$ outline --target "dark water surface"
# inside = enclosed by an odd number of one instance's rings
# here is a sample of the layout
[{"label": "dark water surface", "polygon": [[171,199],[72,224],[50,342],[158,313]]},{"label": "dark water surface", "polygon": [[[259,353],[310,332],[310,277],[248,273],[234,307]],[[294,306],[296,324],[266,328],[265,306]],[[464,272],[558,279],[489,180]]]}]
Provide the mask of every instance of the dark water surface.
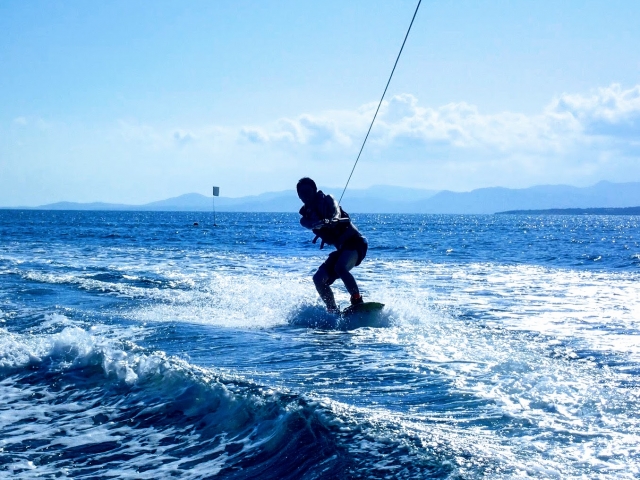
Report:
[{"label": "dark water surface", "polygon": [[[345,332],[305,327],[326,318],[310,277],[330,250],[320,251],[292,214],[218,214],[218,228],[212,228],[209,214],[152,212],[61,212],[0,210],[0,477],[13,478],[430,478],[638,478],[640,474],[640,217],[571,216],[354,215],[354,221],[371,242],[367,259],[354,272],[367,299],[385,303],[383,328],[361,328]],[[345,307],[349,298],[342,285],[335,285],[336,297]]]}]

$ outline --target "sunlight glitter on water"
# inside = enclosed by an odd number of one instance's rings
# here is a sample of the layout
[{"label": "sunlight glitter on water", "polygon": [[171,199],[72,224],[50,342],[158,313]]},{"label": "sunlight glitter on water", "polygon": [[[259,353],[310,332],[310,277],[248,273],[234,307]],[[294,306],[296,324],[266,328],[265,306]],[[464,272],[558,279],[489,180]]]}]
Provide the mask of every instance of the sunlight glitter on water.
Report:
[{"label": "sunlight glitter on water", "polygon": [[[0,321],[0,368],[5,376],[0,380],[2,445],[0,460],[19,478],[77,468],[91,469],[91,461],[100,461],[112,475],[134,475],[138,468],[150,479],[170,473],[193,479],[212,471],[229,474],[259,458],[270,458],[287,451],[277,465],[318,454],[307,478],[320,478],[327,472],[351,472],[357,478],[633,478],[639,476],[640,438],[638,367],[640,363],[638,273],[632,265],[619,270],[610,265],[628,260],[613,243],[579,238],[559,261],[523,263],[523,243],[505,254],[511,261],[490,261],[490,228],[527,228],[526,243],[538,242],[536,258],[549,258],[547,225],[497,219],[429,219],[434,228],[428,243],[412,230],[419,219],[403,217],[403,230],[391,221],[363,264],[354,271],[366,299],[385,303],[386,328],[361,328],[345,332],[307,328],[309,318],[326,316],[310,277],[327,255],[306,244],[283,245],[276,232],[267,231],[256,247],[245,240],[264,232],[255,228],[253,216],[246,231],[219,230],[216,242],[202,246],[202,232],[186,231],[179,241],[164,231],[165,223],[140,231],[154,247],[127,245],[92,225],[94,240],[55,241],[40,249],[40,237],[12,246],[0,245]],[[565,266],[580,261],[586,247],[597,249],[603,260],[576,269]],[[461,249],[458,236],[468,237],[471,225],[477,241]],[[591,237],[592,220],[578,219],[574,223]],[[349,297],[338,281],[335,295],[344,307]],[[35,432],[44,443],[22,450]],[[83,448],[102,450],[90,458],[82,455]],[[302,439],[290,450],[284,439]],[[48,464],[49,450],[62,456]],[[72,410],[56,409],[54,405],[71,405]],[[602,222],[609,230],[615,221]]]}]

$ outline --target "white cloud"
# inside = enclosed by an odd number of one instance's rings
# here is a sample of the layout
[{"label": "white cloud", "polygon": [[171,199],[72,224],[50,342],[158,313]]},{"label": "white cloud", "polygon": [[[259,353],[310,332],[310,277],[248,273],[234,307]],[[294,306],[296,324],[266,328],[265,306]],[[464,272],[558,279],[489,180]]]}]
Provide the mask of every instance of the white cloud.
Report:
[{"label": "white cloud", "polygon": [[551,109],[556,112],[563,113],[567,112],[586,123],[590,123],[594,121],[600,121],[612,124],[621,124],[636,121],[640,118],[640,85],[624,91],[619,84],[614,84],[608,87],[597,89],[588,96],[573,94],[565,94],[552,102]]},{"label": "white cloud", "polygon": [[151,125],[140,123],[134,120],[119,120],[114,136],[127,143],[134,143],[153,150],[162,151],[168,151],[198,144],[206,148],[218,142],[231,139],[235,133],[232,129],[222,127],[206,125],[195,128],[162,128]]},{"label": "white cloud", "polygon": [[351,142],[350,136],[340,129],[346,125],[341,125],[330,116],[317,116],[305,114],[293,119],[284,118],[279,120],[271,127],[243,127],[239,134],[241,140],[257,144],[276,143],[284,145],[303,145],[318,146],[339,145],[348,146]]},{"label": "white cloud", "polygon": [[241,129],[240,134],[240,138],[250,143],[258,144],[262,144],[267,143],[270,139],[269,135],[261,129],[257,128],[246,127]]},{"label": "white cloud", "polygon": [[184,146],[195,141],[197,137],[193,133],[180,129],[174,131],[173,136],[174,141],[180,146]]},{"label": "white cloud", "polygon": [[454,150],[467,151],[478,151],[497,154],[519,153],[521,154],[561,152],[574,142],[581,129],[579,123],[569,116],[554,112],[547,112],[532,116],[511,112],[503,112],[495,114],[482,114],[476,106],[463,102],[449,104],[435,108],[419,107],[416,97],[407,94],[393,98],[385,103],[379,126],[375,127],[377,142],[390,147],[407,139],[418,140],[424,150],[434,146],[445,146]]},{"label": "white cloud", "polygon": [[[483,113],[475,106],[464,102],[452,103],[438,107],[421,107],[417,98],[410,94],[397,95],[383,103],[369,140],[377,149],[382,158],[387,151],[389,159],[403,159],[401,155],[394,154],[394,150],[412,148],[413,156],[439,154],[446,148],[449,155],[461,154],[460,161],[475,161],[487,156],[502,157],[554,158],[560,162],[564,156],[573,158],[588,150],[590,156],[597,155],[606,156],[621,149],[628,153],[635,151],[640,137],[640,85],[626,90],[615,84],[609,87],[597,89],[588,95],[564,94],[553,100],[537,115],[527,115],[515,112]],[[305,114],[293,119],[282,119],[270,125],[242,129],[241,136],[249,141],[278,149],[294,144],[312,148],[332,146],[346,149],[360,145],[377,104],[367,104],[354,111],[334,111],[313,115]]]},{"label": "white cloud", "polygon": [[[539,113],[531,115],[510,111],[486,113],[468,102],[457,102],[435,107],[421,105],[419,99],[409,93],[393,96],[383,103],[366,148],[362,163],[376,166],[369,172],[359,171],[360,178],[377,175],[375,183],[394,182],[400,184],[399,175],[410,175],[409,183],[438,188],[470,188],[495,185],[520,186],[536,183],[586,183],[603,179],[622,180],[629,178],[628,169],[640,158],[640,85],[626,90],[615,84],[586,94],[562,94],[541,108]],[[128,141],[135,141],[148,148],[176,152],[184,146],[214,162],[233,158],[233,168],[254,169],[276,176],[296,162],[305,169],[332,172],[332,177],[354,159],[378,105],[373,101],[356,109],[306,113],[293,118],[281,118],[265,124],[235,128],[211,125],[163,130],[134,122],[121,122],[121,133]]]},{"label": "white cloud", "polygon": [[[234,196],[291,188],[301,176],[311,176],[322,185],[343,187],[378,104],[374,101],[354,109],[314,112],[245,127],[204,124],[163,125],[132,120],[120,121],[109,131],[84,125],[51,124],[49,129],[41,129],[39,118],[17,117],[11,123],[22,126],[6,137],[3,155],[12,166],[12,178],[24,178],[24,186],[44,182],[33,174],[47,170],[46,181],[54,185],[70,185],[61,171],[77,171],[78,191],[85,188],[86,201],[98,198],[116,200],[122,191],[136,198],[122,198],[118,201],[148,201],[189,191],[207,191],[211,182],[219,183]],[[438,106],[425,106],[412,94],[395,95],[383,104],[351,183],[354,188],[380,184],[460,190],[491,186],[521,187],[546,183],[592,184],[600,180],[640,181],[640,132],[640,85],[629,89],[614,85],[584,94],[562,94],[532,115],[509,111],[488,113],[465,101]],[[61,187],[57,198],[43,199],[41,203],[66,198],[66,187]],[[21,187],[16,187],[11,201],[18,202]],[[0,187],[8,188],[12,181],[6,180]]]},{"label": "white cloud", "polygon": [[[488,168],[513,168],[513,163],[527,170],[556,169],[564,165],[573,168],[578,164],[588,165],[615,164],[617,156],[637,158],[640,154],[640,85],[626,90],[616,84],[586,94],[564,94],[554,99],[537,114],[530,115],[514,112],[483,113],[475,106],[465,102],[452,103],[436,107],[421,106],[418,99],[410,94],[397,95],[384,102],[370,136],[367,151],[372,161],[429,163],[447,161],[459,165],[486,164]],[[230,156],[242,156],[242,150],[258,148],[264,159],[273,154],[274,159],[289,155],[332,162],[354,154],[360,146],[376,108],[377,103],[370,103],[353,110],[330,111],[312,114],[305,113],[295,118],[281,118],[268,124],[238,128],[208,125],[191,128],[162,129],[134,122],[120,122],[120,136],[129,142],[136,142],[155,150],[169,150],[196,145],[201,151],[226,149]]]},{"label": "white cloud", "polygon": [[554,101],[548,109],[554,112],[569,115],[580,123],[585,136],[594,137],[618,143],[622,142],[621,148],[626,148],[625,142],[629,142],[637,147],[640,141],[640,85],[624,91],[619,84],[614,84],[609,87],[598,89],[588,96],[578,95],[564,95]]},{"label": "white cloud", "polygon": [[[526,186],[538,183],[567,183],[584,185],[604,179],[615,181],[640,180],[640,169],[634,168],[640,158],[640,85],[627,89],[616,84],[584,94],[563,94],[553,99],[535,115],[509,111],[486,113],[470,103],[459,102],[433,107],[421,105],[419,99],[408,93],[394,96],[384,102],[370,136],[357,177],[365,183],[391,183],[438,188],[467,189],[491,185]],[[368,103],[356,109],[309,113],[237,130],[235,144],[227,144],[240,158],[243,154],[243,145],[258,148],[263,168],[277,172],[282,158],[296,158],[309,174],[320,176],[327,172],[327,184],[355,158],[378,103]]]}]

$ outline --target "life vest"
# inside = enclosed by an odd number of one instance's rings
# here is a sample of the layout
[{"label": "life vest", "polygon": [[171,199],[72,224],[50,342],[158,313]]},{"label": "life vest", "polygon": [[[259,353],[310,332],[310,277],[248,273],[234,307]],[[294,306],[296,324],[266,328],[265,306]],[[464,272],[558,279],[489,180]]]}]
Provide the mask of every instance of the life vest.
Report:
[{"label": "life vest", "polygon": [[[367,242],[356,227],[349,221],[339,221],[317,229],[312,229],[313,233],[325,244],[333,245],[338,249],[347,249],[362,250],[362,244]],[[318,191],[311,207],[304,204],[299,213],[306,219],[312,222],[316,222],[324,220],[332,220],[337,217],[342,220],[349,219],[348,213],[344,211],[330,195],[325,195],[322,191]],[[339,211],[339,215],[335,214]]]}]

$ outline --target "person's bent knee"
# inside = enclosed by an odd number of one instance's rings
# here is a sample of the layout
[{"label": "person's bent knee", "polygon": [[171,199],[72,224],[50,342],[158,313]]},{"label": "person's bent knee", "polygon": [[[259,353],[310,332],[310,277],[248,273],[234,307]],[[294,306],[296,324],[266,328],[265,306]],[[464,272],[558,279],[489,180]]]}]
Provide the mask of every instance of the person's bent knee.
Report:
[{"label": "person's bent knee", "polygon": [[327,284],[329,278],[328,275],[324,269],[320,268],[316,272],[313,277],[313,281],[316,286],[323,286]]},{"label": "person's bent knee", "polygon": [[357,261],[358,257],[357,252],[353,251],[345,251],[341,256],[335,267],[336,274],[342,279],[355,265]]},{"label": "person's bent knee", "polygon": [[345,276],[349,271],[349,270],[346,265],[339,264],[341,265],[336,265],[335,270],[335,271],[339,278],[341,278]]}]

